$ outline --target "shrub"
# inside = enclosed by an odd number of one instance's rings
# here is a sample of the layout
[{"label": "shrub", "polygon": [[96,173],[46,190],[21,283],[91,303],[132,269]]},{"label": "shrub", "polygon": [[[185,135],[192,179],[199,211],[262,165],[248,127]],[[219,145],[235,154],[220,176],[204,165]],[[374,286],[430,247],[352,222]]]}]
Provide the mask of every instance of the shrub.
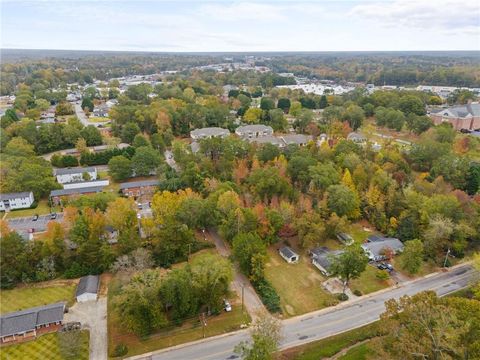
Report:
[{"label": "shrub", "polygon": [[337,294],[336,295],[337,299],[341,301],[345,301],[348,300],[348,295],[347,295],[344,293],[339,293]]},{"label": "shrub", "polygon": [[264,279],[259,281],[252,283],[256,290],[259,296],[266,307],[270,312],[275,313],[281,312],[280,302],[280,298],[275,289],[267,280]]},{"label": "shrub", "polygon": [[358,296],[362,296],[364,294],[358,289],[356,289],[353,291],[354,295]]},{"label": "shrub", "polygon": [[376,274],[376,278],[380,280],[388,280],[390,277],[388,272],[386,271],[381,270],[377,270]]},{"label": "shrub", "polygon": [[120,357],[126,355],[128,351],[128,348],[125,344],[121,343],[120,343],[115,346],[115,348],[113,354],[114,357]]}]

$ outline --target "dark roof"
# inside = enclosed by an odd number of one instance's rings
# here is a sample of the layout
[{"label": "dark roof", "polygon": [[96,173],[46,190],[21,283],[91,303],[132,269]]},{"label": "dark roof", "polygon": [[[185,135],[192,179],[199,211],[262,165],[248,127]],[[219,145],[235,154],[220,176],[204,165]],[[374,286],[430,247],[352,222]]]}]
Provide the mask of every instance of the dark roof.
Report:
[{"label": "dark roof", "polygon": [[31,192],[20,192],[16,193],[8,193],[0,194],[0,201],[7,200],[15,199],[20,198],[25,198],[30,196]]},{"label": "dark roof", "polygon": [[288,258],[290,258],[294,256],[298,256],[290,247],[286,246],[281,248],[280,247],[279,251],[282,255]]},{"label": "dark roof", "polygon": [[82,174],[85,172],[92,172],[96,171],[96,168],[94,167],[76,167],[72,168],[61,168],[55,169],[55,176],[59,175],[74,174]]},{"label": "dark roof", "polygon": [[349,243],[353,241],[353,239],[349,234],[341,232],[337,234],[337,238],[341,241],[347,243]]},{"label": "dark roof", "polygon": [[89,275],[81,278],[76,291],[76,297],[83,294],[87,293],[91,293],[95,294],[98,292],[99,282],[99,276],[97,275]]},{"label": "dark roof", "polygon": [[52,190],[50,193],[50,197],[59,196],[63,196],[77,194],[83,194],[88,193],[101,192],[105,186],[95,186],[91,187],[87,187],[70,189],[66,189]]},{"label": "dark roof", "polygon": [[367,237],[367,242],[380,242],[385,241],[386,238],[384,236],[380,235],[371,235]]},{"label": "dark roof", "polygon": [[322,253],[314,258],[314,261],[320,265],[329,273],[330,267],[332,264],[332,258],[333,258],[343,253],[343,250],[334,250],[334,251],[327,249],[328,251]]},{"label": "dark roof", "polygon": [[326,253],[330,252],[331,250],[327,247],[318,247],[311,250],[310,251],[310,255],[313,257],[317,257]]},{"label": "dark roof", "polygon": [[64,302],[56,303],[32,308],[7,314],[0,317],[0,334],[2,337],[21,333],[35,329],[36,326],[63,321],[64,311],[66,303]]},{"label": "dark roof", "polygon": [[142,181],[138,181],[121,183],[120,186],[120,188],[121,190],[126,189],[137,187],[152,186],[157,186],[159,185],[159,181],[157,180],[144,180]]}]

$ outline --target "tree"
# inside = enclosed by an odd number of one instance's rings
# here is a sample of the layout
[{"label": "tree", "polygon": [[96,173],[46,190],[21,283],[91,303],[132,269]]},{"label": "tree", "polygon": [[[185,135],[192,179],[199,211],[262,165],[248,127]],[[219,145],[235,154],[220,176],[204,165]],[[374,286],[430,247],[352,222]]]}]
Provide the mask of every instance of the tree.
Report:
[{"label": "tree", "polygon": [[250,277],[255,274],[255,280],[263,279],[263,272],[266,259],[266,245],[256,233],[240,233],[233,238],[233,254],[236,260],[239,262],[240,268],[244,274]]},{"label": "tree", "polygon": [[123,142],[131,144],[138,133],[140,133],[140,129],[138,125],[136,123],[129,121],[122,127],[121,134],[121,138]]},{"label": "tree", "polygon": [[135,154],[132,158],[132,168],[135,176],[148,176],[157,169],[161,162],[161,157],[157,150],[150,147],[145,146],[137,148]]},{"label": "tree", "polygon": [[88,109],[89,112],[93,112],[94,108],[94,105],[92,99],[89,97],[85,97],[82,99],[81,108],[84,109]]},{"label": "tree", "polygon": [[266,111],[271,110],[275,108],[275,103],[273,99],[271,98],[266,97],[262,97],[260,103],[260,109]]},{"label": "tree", "polygon": [[295,220],[293,225],[295,230],[296,230],[302,246],[305,249],[309,249],[319,245],[319,244],[325,237],[325,229],[324,222],[322,218],[319,213],[314,212],[309,213],[305,213],[300,217]]},{"label": "tree", "polygon": [[277,108],[281,109],[286,113],[288,113],[289,110],[291,105],[290,99],[286,98],[281,98],[278,100],[277,107]]},{"label": "tree", "polygon": [[421,116],[421,115],[425,115],[426,111],[425,110],[425,106],[421,99],[419,97],[412,95],[408,95],[401,97],[401,98],[399,102],[399,109],[406,115],[413,114]]},{"label": "tree", "polygon": [[420,268],[422,264],[423,260],[423,245],[421,241],[417,239],[414,240],[406,241],[404,250],[402,256],[402,268],[406,270],[411,274],[416,274]]},{"label": "tree", "polygon": [[360,246],[356,245],[352,245],[345,248],[344,252],[331,258],[331,262],[330,273],[334,276],[338,276],[342,280],[344,285],[343,290],[344,294],[350,280],[353,279],[358,278],[365,269],[368,263],[368,257]]},{"label": "tree", "polygon": [[132,176],[132,165],[130,160],[122,155],[112,157],[108,163],[109,172],[112,177],[115,181],[122,181]]},{"label": "tree", "polygon": [[343,117],[342,115],[343,120],[348,121],[348,122],[350,126],[354,131],[356,130],[362,125],[365,118],[365,114],[363,109],[360,106],[353,104],[349,106],[348,106],[343,113]]},{"label": "tree", "polygon": [[192,281],[192,277],[188,267],[186,268],[174,269],[162,283],[160,290],[160,296],[164,304],[171,306],[170,313],[171,319],[177,321],[181,321],[189,317],[196,315],[199,305],[199,301],[194,287]]},{"label": "tree", "polygon": [[280,109],[272,109],[274,110],[269,110],[267,115],[269,119],[267,123],[272,127],[274,131],[284,131],[288,128],[288,123],[286,119],[282,110]]},{"label": "tree", "polygon": [[143,135],[139,133],[140,134],[135,135],[132,145],[133,147],[138,148],[144,146],[149,146],[151,145],[148,139]]},{"label": "tree", "polygon": [[262,115],[262,110],[258,108],[249,108],[245,113],[243,117],[244,121],[248,123],[253,124],[259,123],[260,120]]},{"label": "tree", "polygon": [[461,298],[439,298],[432,290],[411,296],[404,296],[399,300],[391,299],[386,302],[386,310],[381,316],[382,326],[384,326],[387,334],[382,340],[383,349],[391,356],[396,359],[412,360],[421,358],[438,360],[445,359],[471,359],[480,357],[480,339],[478,335],[480,331],[480,307],[478,301]]},{"label": "tree", "polygon": [[99,130],[94,126],[90,125],[85,127],[80,131],[80,136],[85,139],[88,146],[94,146],[101,145],[102,143],[102,136]]},{"label": "tree", "polygon": [[27,247],[26,241],[19,235],[15,232],[11,232],[7,233],[2,233],[0,240],[0,288],[4,289],[13,287],[25,278],[29,271]]},{"label": "tree", "polygon": [[257,319],[251,329],[250,334],[252,340],[251,344],[247,342],[242,342],[235,347],[235,352],[241,356],[245,360],[271,360],[274,358],[274,354],[278,351],[278,346],[282,338],[280,321],[268,314],[264,313],[257,317]]},{"label": "tree", "polygon": [[61,101],[57,106],[55,110],[55,114],[58,116],[68,115],[72,115],[74,114],[74,110],[73,106],[69,102],[63,101]]},{"label": "tree", "polygon": [[34,147],[30,144],[24,139],[20,137],[13,137],[7,144],[4,151],[4,154],[14,156],[26,157],[30,157],[35,156]]},{"label": "tree", "polygon": [[319,109],[325,109],[328,105],[328,103],[326,95],[322,95],[320,98],[319,103]]},{"label": "tree", "polygon": [[356,218],[359,214],[359,200],[355,192],[351,190],[351,189],[344,185],[332,185],[327,188],[327,203],[328,207],[331,212],[335,212],[340,217],[345,215],[350,218]]},{"label": "tree", "polygon": [[258,159],[264,163],[273,160],[280,155],[280,149],[276,146],[272,144],[268,143],[266,143],[259,149],[258,154]]}]

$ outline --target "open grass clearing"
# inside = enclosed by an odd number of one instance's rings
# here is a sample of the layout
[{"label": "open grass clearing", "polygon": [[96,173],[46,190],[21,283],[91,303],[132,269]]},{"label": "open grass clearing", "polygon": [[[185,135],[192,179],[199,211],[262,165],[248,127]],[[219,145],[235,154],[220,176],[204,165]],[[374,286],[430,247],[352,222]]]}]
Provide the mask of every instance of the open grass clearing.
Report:
[{"label": "open grass clearing", "polygon": [[111,121],[111,119],[107,117],[93,117],[93,116],[88,118],[88,122],[93,123],[102,123]]},{"label": "open grass clearing", "polygon": [[38,206],[35,208],[21,209],[8,212],[5,219],[9,219],[21,217],[25,217],[32,216],[36,214],[41,215],[49,214],[51,210],[54,212],[59,211],[60,207],[56,207],[50,208],[50,207],[47,200],[43,199],[38,202]]},{"label": "open grass clearing", "polygon": [[58,281],[57,284],[43,283],[35,284],[27,286],[22,286],[9,290],[2,290],[0,293],[0,312],[1,314],[27,309],[33,307],[54,303],[62,301],[67,301],[68,305],[72,305],[74,303],[74,299],[76,286],[76,281],[70,280]]},{"label": "open grass clearing", "polygon": [[366,294],[381,290],[388,287],[392,285],[392,280],[381,280],[377,278],[376,274],[380,271],[385,271],[383,270],[379,270],[371,265],[367,265],[366,269],[361,275],[358,279],[354,279],[350,281],[349,287],[352,291],[359,290],[364,294]]},{"label": "open grass clearing", "polygon": [[[60,341],[60,333],[51,333],[40,336],[36,339],[22,343],[2,346],[0,352],[0,360],[22,360],[29,360],[64,360],[65,356],[62,354],[59,341]],[[81,337],[80,346],[76,360],[89,360],[89,332],[84,330],[79,333]]]},{"label": "open grass clearing", "polygon": [[326,280],[317,269],[310,263],[310,259],[307,255],[301,254],[298,264],[288,264],[278,253],[277,249],[271,248],[268,251],[269,259],[266,265],[265,271],[265,275],[267,279],[273,286],[280,297],[282,312],[285,317],[289,317],[299,315],[333,305],[338,302],[332,295],[322,288],[322,282]]}]

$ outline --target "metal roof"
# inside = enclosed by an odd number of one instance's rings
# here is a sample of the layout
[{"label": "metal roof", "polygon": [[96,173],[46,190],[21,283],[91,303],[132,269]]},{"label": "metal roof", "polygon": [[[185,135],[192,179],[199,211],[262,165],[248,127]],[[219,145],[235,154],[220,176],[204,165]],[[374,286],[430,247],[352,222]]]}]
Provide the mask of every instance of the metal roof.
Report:
[{"label": "metal roof", "polygon": [[370,242],[362,245],[362,249],[369,251],[373,255],[377,257],[382,255],[384,249],[391,249],[396,253],[403,250],[404,246],[402,242],[398,239],[394,238],[387,238],[383,241],[375,242]]},{"label": "metal roof", "polygon": [[79,297],[78,296],[86,293],[90,293],[97,294],[99,286],[100,281],[99,280],[99,276],[97,275],[89,275],[81,278],[76,291],[76,297]]},{"label": "metal roof", "polygon": [[157,186],[159,185],[159,181],[155,179],[156,180],[149,180],[137,181],[121,183],[120,186],[120,188],[121,190],[126,189],[137,187],[152,186]]},{"label": "metal roof", "polygon": [[82,174],[86,172],[94,172],[96,171],[96,167],[75,167],[73,168],[59,168],[55,169],[55,176],[59,175],[76,174]]},{"label": "metal roof", "polygon": [[105,187],[106,186],[95,186],[91,187],[86,187],[80,188],[66,189],[52,190],[50,193],[50,197],[59,196],[63,196],[76,194],[95,193],[101,192]]},{"label": "metal roof", "polygon": [[290,247],[286,246],[281,248],[280,247],[279,251],[282,255],[288,258],[295,257],[293,256],[298,256]]},{"label": "metal roof", "polygon": [[190,133],[191,135],[196,136],[217,136],[226,135],[230,134],[230,130],[218,127],[205,127],[207,128],[203,128],[192,130]]},{"label": "metal roof", "polygon": [[0,317],[0,335],[3,337],[21,333],[28,331],[34,330],[36,326],[63,321],[64,311],[66,302],[56,303],[32,308],[7,314]]}]

